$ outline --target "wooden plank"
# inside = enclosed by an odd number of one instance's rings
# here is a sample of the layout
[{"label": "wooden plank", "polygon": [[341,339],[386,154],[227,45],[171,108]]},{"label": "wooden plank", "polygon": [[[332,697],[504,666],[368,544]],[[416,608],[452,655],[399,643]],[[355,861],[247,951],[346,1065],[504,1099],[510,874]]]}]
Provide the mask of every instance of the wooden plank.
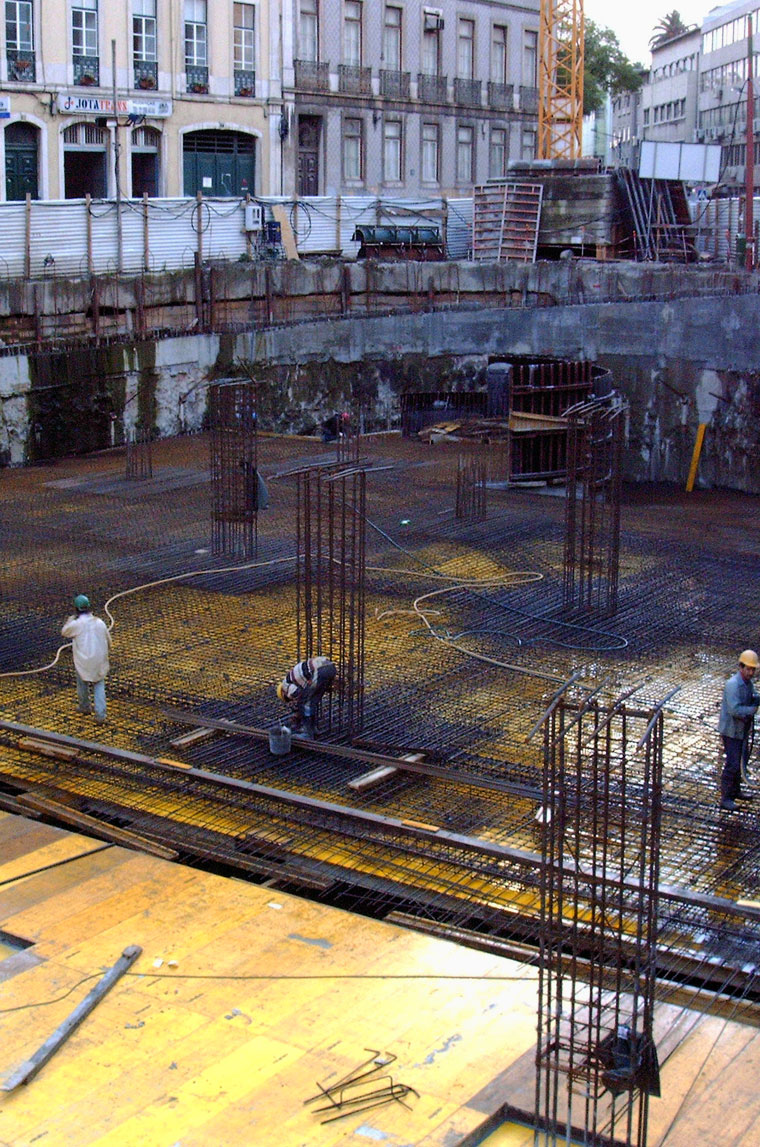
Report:
[{"label": "wooden plank", "polygon": [[[383,765],[348,782],[348,787],[357,792],[365,791],[381,783],[398,772],[398,767],[393,765]],[[405,754],[402,759],[406,761],[420,761],[424,759],[424,753]]]},{"label": "wooden plank", "polygon": [[55,817],[67,823],[94,833],[100,837],[127,847],[135,848],[166,860],[173,860],[177,858],[177,852],[126,830],[113,826],[54,801],[31,794],[23,794],[18,801],[24,806]]},{"label": "wooden plank", "polygon": [[70,747],[61,745],[57,745],[38,737],[27,737],[20,738],[17,743],[17,747],[23,750],[37,752],[43,755],[64,760],[71,760],[76,758],[77,754],[77,749]]},{"label": "wooden plank", "polygon": [[212,739],[216,734],[216,730],[207,728],[199,727],[170,740],[170,745],[174,748],[183,748]]}]

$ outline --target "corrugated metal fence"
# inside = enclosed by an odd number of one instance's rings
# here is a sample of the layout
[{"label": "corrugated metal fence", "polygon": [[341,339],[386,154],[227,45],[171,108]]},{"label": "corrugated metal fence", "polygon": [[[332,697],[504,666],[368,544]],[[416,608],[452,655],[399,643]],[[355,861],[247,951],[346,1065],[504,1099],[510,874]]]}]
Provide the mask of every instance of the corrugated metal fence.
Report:
[{"label": "corrugated metal fence", "polygon": [[[0,276],[34,278],[52,273],[77,277],[121,271],[129,273],[172,271],[192,266],[196,259],[233,261],[251,256],[272,254],[271,246],[262,241],[262,233],[244,231],[244,199],[122,199],[118,213],[116,200],[21,201],[0,204]],[[272,206],[284,205],[301,255],[328,253],[354,258],[360,245],[352,239],[357,224],[373,223],[439,226],[445,238],[448,258],[466,258],[472,241],[472,198],[418,200],[354,196],[293,199],[259,199],[265,221],[272,221]]]}]

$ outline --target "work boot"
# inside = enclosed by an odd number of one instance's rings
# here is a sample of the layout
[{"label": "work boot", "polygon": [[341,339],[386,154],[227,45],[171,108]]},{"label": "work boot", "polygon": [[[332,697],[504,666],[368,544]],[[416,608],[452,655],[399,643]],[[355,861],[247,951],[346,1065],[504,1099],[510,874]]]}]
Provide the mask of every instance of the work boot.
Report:
[{"label": "work boot", "polygon": [[315,739],[315,730],[312,721],[305,717],[297,733],[293,734],[296,736],[303,739]]},{"label": "work boot", "polygon": [[736,811],[736,805],[733,799],[727,797],[721,799],[719,807],[723,810],[730,811]]},{"label": "work boot", "polygon": [[754,795],[743,791],[735,792],[732,799],[735,801],[750,801],[754,800]]}]

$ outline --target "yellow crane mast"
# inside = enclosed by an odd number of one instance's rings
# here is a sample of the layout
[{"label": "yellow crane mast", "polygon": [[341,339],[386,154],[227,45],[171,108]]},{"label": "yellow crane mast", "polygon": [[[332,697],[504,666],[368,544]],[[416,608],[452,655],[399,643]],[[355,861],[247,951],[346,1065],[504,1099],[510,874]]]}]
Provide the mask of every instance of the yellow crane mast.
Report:
[{"label": "yellow crane mast", "polygon": [[575,159],[581,157],[584,60],[584,23],[583,0],[541,0],[539,43],[539,102],[538,157],[542,159]]}]

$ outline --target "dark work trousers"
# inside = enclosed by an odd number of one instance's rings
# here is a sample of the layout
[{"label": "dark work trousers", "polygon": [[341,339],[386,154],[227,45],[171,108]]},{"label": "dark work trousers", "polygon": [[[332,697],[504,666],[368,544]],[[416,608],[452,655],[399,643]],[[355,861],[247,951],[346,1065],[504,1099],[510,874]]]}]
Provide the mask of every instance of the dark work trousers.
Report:
[{"label": "dark work trousers", "polygon": [[332,685],[336,675],[336,668],[334,664],[330,663],[319,667],[314,677],[303,689],[296,705],[296,712],[299,717],[305,717],[310,720],[316,725],[319,714],[319,703],[323,695]]},{"label": "dark work trousers", "polygon": [[741,767],[742,755],[745,744],[745,739],[735,738],[723,735],[722,739],[724,744],[725,754],[725,762],[721,778],[721,799],[733,799],[741,790]]}]

